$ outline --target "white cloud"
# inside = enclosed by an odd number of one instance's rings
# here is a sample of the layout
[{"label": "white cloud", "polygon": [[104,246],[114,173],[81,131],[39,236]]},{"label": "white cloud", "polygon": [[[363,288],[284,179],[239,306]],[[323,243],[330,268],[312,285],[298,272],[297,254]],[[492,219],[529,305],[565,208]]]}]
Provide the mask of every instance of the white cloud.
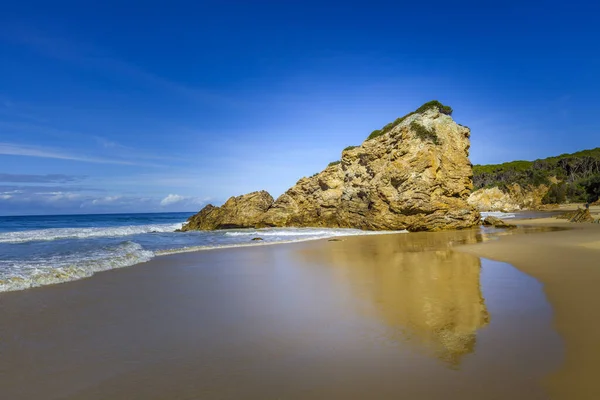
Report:
[{"label": "white cloud", "polygon": [[165,206],[180,202],[189,198],[187,197],[175,194],[170,194],[161,200],[160,204],[161,206]]},{"label": "white cloud", "polygon": [[110,204],[122,199],[122,196],[106,196],[106,197],[95,199],[90,203],[93,205],[103,205]]},{"label": "white cloud", "polygon": [[80,199],[84,196],[78,193],[60,192],[50,192],[48,193],[37,193],[37,195],[44,196],[46,196],[47,201],[52,202],[71,201]]},{"label": "white cloud", "polygon": [[191,196],[184,196],[176,194],[170,194],[164,198],[160,202],[161,207],[171,206],[176,204],[180,207],[196,207],[205,203],[211,199],[209,198],[203,198]]}]

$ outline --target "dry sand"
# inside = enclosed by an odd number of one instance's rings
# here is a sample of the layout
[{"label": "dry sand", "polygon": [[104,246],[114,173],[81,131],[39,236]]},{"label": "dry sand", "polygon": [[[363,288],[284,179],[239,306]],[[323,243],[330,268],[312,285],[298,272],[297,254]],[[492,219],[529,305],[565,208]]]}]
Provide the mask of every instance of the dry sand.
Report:
[{"label": "dry sand", "polygon": [[[558,372],[549,375],[544,381],[553,399],[600,399],[600,224],[574,224],[552,218],[519,221],[526,225],[569,228],[569,230],[527,235],[504,235],[500,240],[460,247],[460,251],[465,251],[475,255],[509,263],[543,283],[545,292],[554,310],[554,325],[565,342],[566,350],[565,362]],[[592,207],[591,212],[598,218],[599,207]]]},{"label": "dry sand", "polygon": [[[552,310],[538,282],[507,264],[491,261],[453,250],[453,246],[479,242],[490,238],[478,230],[356,237],[337,242],[324,241],[200,252],[160,257],[138,266],[100,273],[89,279],[19,292],[0,293],[0,398],[13,400],[228,399],[549,399],[549,395],[539,382],[560,368],[563,352],[562,339],[552,330]],[[537,256],[535,263],[557,308],[558,327],[569,345],[567,368],[560,372],[550,389],[557,390],[580,383],[592,388],[595,322],[592,317],[597,302],[591,278],[598,274],[589,264],[564,262],[555,256],[544,262]],[[466,251],[490,252],[501,248],[525,252],[549,240],[566,247],[571,232],[513,236],[494,243],[462,247]],[[573,257],[595,252],[580,246]],[[537,270],[526,265],[522,268],[536,276]],[[584,229],[574,234],[586,237]]]}]

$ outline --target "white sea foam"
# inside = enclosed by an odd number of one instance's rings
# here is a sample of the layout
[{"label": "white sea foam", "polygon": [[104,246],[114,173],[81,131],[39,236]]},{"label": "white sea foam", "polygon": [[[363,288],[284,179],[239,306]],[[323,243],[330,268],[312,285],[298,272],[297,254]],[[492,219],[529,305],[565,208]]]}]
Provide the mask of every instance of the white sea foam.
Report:
[{"label": "white sea foam", "polygon": [[511,218],[515,218],[515,214],[513,213],[506,213],[498,211],[491,211],[489,212],[480,212],[482,218],[484,218],[488,216],[491,216],[503,219]]},{"label": "white sea foam", "polygon": [[70,281],[88,277],[97,272],[129,266],[147,261],[154,257],[154,253],[143,249],[141,245],[131,241],[127,241],[116,246],[99,249],[86,253],[76,253],[68,255],[34,259],[30,259],[22,263],[0,261],[0,292],[20,290],[40,286]]},{"label": "white sea foam", "polygon": [[[161,250],[154,252],[158,256],[162,256],[174,254],[201,251],[232,248],[249,247],[302,242],[342,236],[371,235],[393,234],[408,233],[408,230],[396,231],[367,231],[355,229],[328,229],[300,228],[267,228],[263,229],[238,231],[231,231],[225,232],[225,236],[242,237],[246,237],[250,236],[257,237],[265,236],[267,240],[254,242],[241,242],[229,244],[205,245],[191,246],[175,249]],[[287,238],[283,240],[278,240],[280,237]]]},{"label": "white sea foam", "polygon": [[112,227],[93,227],[71,228],[56,228],[0,233],[0,243],[20,243],[36,241],[49,241],[61,239],[82,239],[108,237],[117,237],[148,233],[172,232],[182,227],[180,222],[175,224],[162,224],[136,225]]},{"label": "white sea foam", "polygon": [[347,236],[356,235],[367,235],[391,233],[405,233],[408,231],[368,231],[356,229],[341,229],[329,228],[325,229],[305,228],[265,228],[265,229],[231,231],[225,231],[225,236],[251,236],[268,237],[272,236],[277,237],[288,237],[301,236],[324,237]]}]

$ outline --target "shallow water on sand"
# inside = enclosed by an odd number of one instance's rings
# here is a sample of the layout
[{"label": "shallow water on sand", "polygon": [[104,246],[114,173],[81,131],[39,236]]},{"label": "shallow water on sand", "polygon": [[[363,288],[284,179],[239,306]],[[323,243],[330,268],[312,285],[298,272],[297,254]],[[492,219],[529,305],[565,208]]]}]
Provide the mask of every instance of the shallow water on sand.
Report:
[{"label": "shallow water on sand", "polygon": [[429,399],[546,399],[538,380],[556,369],[561,359],[561,341],[551,328],[552,313],[538,282],[507,265],[454,251],[452,244],[473,243],[483,240],[480,230],[471,231],[348,238],[338,242],[318,242],[221,250],[161,257],[139,266],[97,274],[94,278],[22,292],[0,293],[0,387],[5,398],[16,399],[325,399],[400,398]]}]

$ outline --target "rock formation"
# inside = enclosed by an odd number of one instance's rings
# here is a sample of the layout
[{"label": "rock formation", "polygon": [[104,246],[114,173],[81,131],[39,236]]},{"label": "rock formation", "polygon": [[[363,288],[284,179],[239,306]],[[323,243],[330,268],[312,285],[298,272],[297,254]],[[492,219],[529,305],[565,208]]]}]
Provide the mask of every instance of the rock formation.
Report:
[{"label": "rock formation", "polygon": [[208,206],[191,218],[182,230],[242,227],[336,227],[375,230],[403,230],[418,231],[468,228],[479,222],[479,213],[466,202],[472,188],[472,169],[468,158],[470,130],[466,127],[455,123],[449,114],[451,110],[437,102],[429,102],[418,110],[387,125],[359,146],[343,150],[340,162],[331,164],[321,172],[309,178],[303,178],[271,204],[267,192],[258,192],[231,198],[221,207]]},{"label": "rock formation", "polygon": [[265,212],[267,211],[274,201],[271,195],[265,191],[258,191],[228,199],[221,207],[216,207],[210,204],[205,207],[197,214],[189,218],[187,222],[182,228],[183,231],[190,230],[211,230],[218,229],[247,228],[254,227],[260,224]]},{"label": "rock formation", "polygon": [[482,222],[483,225],[488,226],[492,226],[498,228],[516,228],[517,226],[513,224],[506,222],[503,220],[499,218],[492,216],[487,216]]},{"label": "rock formation", "polygon": [[487,188],[483,188],[475,191],[468,197],[468,203],[480,211],[499,211],[506,212],[517,211],[527,209],[539,209],[543,207],[542,201],[548,190],[548,186],[542,184],[537,186],[532,185],[528,185],[524,187],[516,183],[506,185],[506,190],[504,191],[497,187]]},{"label": "rock formation", "polygon": [[570,222],[575,222],[579,223],[584,222],[596,222],[588,209],[584,208],[583,209],[579,209],[572,211],[567,212],[560,215],[555,218],[560,219],[566,219]]}]

